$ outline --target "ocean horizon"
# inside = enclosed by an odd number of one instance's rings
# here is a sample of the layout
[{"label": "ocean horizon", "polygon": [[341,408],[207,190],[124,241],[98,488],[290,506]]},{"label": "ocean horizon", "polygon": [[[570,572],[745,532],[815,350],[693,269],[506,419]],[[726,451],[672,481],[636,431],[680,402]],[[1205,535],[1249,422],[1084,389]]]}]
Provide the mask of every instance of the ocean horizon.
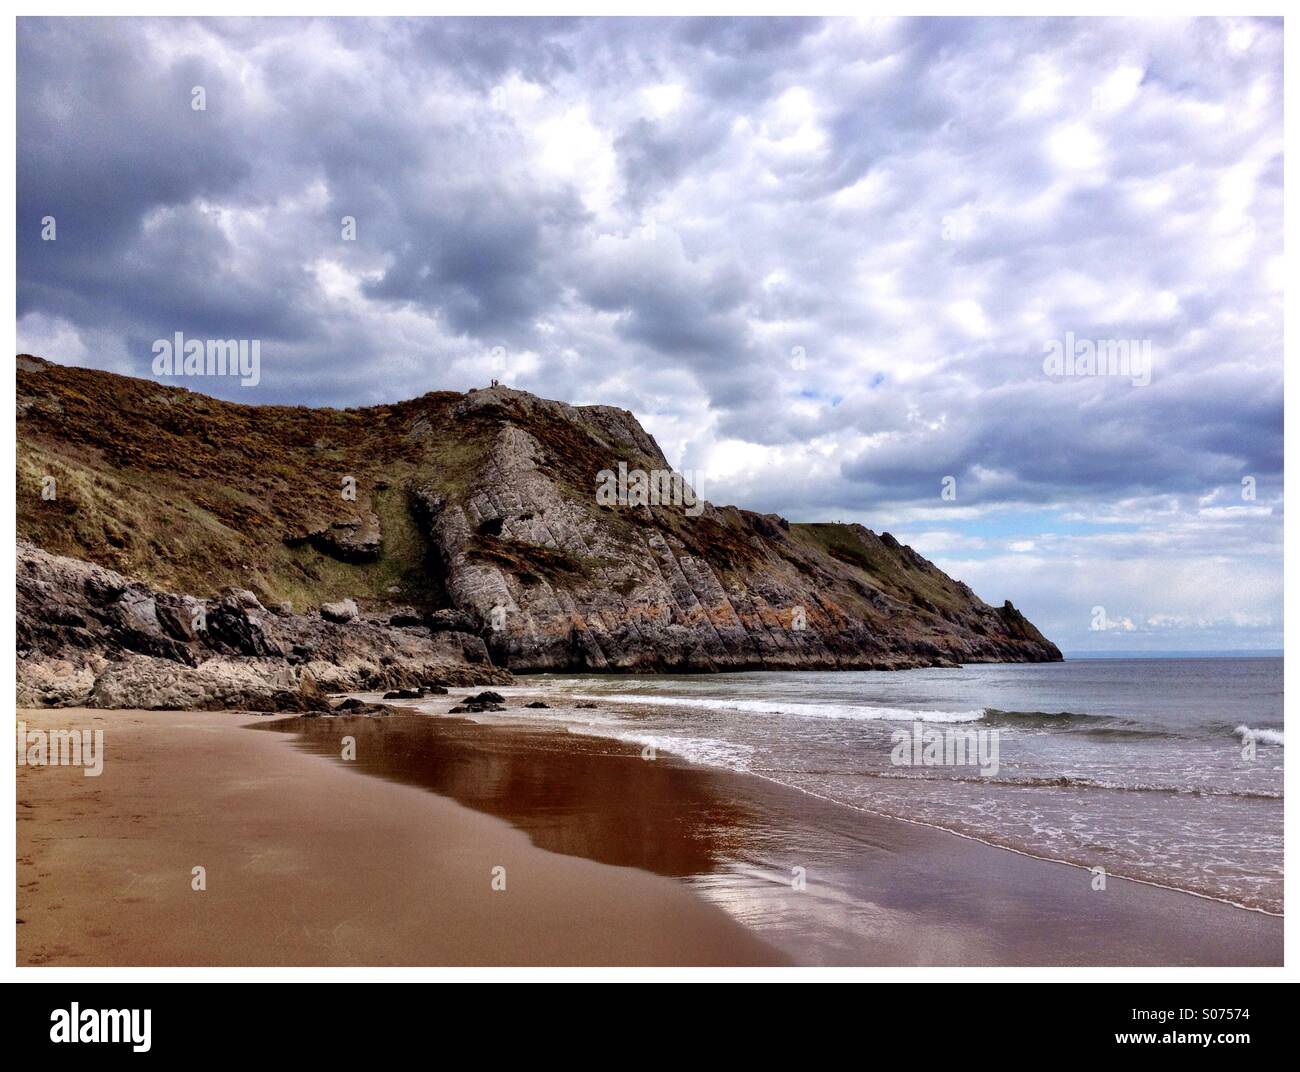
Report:
[{"label": "ocean horizon", "polygon": [[1206,659],[1229,658],[1284,658],[1284,649],[1230,649],[1212,650],[1157,650],[1141,652],[1131,651],[1099,651],[1065,650],[1062,654],[1066,660],[1080,661],[1091,659],[1144,660],[1159,659]]}]

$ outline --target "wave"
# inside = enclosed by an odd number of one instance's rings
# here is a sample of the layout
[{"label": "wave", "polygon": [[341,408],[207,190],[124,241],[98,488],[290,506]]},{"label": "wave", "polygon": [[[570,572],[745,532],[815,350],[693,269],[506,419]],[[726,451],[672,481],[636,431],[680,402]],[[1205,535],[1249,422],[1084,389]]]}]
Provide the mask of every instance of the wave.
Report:
[{"label": "wave", "polygon": [[1176,795],[1224,797],[1265,800],[1284,799],[1281,792],[1238,790],[1223,788],[1121,782],[1070,775],[1011,778],[992,776],[967,776],[932,773],[943,768],[927,768],[920,772],[865,769],[803,769],[763,767],[752,769],[753,773],[795,775],[818,777],[855,777],[887,780],[924,782],[936,788],[947,783],[956,783],[1017,788],[1070,789],[1094,789],[1124,792],[1158,793]]},{"label": "wave", "polygon": [[1284,746],[1284,731],[1271,729],[1254,729],[1243,724],[1236,727],[1233,732],[1242,739],[1242,743],[1255,742],[1270,745]]},{"label": "wave", "polygon": [[1076,735],[1105,739],[1112,738],[1122,742],[1133,742],[1143,740],[1160,740],[1184,738],[1186,734],[1167,728],[1158,728],[1150,724],[1139,724],[1123,717],[1076,712],[1014,711],[989,708],[985,711],[987,723],[991,726],[1003,725],[1009,728],[1056,730]]},{"label": "wave", "polygon": [[1098,789],[1125,792],[1154,793],[1175,795],[1229,797],[1243,799],[1278,800],[1284,798],[1281,792],[1238,790],[1217,787],[1115,782],[1110,780],[1076,776],[1063,775],[1059,776],[1032,776],[1021,778],[956,778],[952,780],[1020,788]]},{"label": "wave", "polygon": [[586,736],[595,736],[639,746],[644,750],[648,748],[678,757],[696,765],[722,768],[740,772],[749,771],[754,747],[717,739],[629,732],[619,732],[600,728],[568,725],[568,731]]},{"label": "wave", "polygon": [[850,704],[802,703],[773,700],[749,700],[630,695],[604,693],[582,694],[568,694],[571,700],[596,701],[653,706],[665,706],[795,717],[866,721],[889,721],[951,723],[975,722],[985,717],[984,710],[951,711],[945,710],[916,710],[892,707]]},{"label": "wave", "polygon": [[989,708],[963,710],[921,709],[851,703],[800,702],[771,699],[752,700],[679,696],[655,696],[614,693],[573,693],[566,696],[575,701],[600,701],[633,705],[676,707],[794,717],[862,721],[885,721],[959,724],[981,721],[990,726],[1059,729],[1101,736],[1120,736],[1130,739],[1171,736],[1165,732],[1141,727],[1113,716],[1072,712],[1020,711]]}]

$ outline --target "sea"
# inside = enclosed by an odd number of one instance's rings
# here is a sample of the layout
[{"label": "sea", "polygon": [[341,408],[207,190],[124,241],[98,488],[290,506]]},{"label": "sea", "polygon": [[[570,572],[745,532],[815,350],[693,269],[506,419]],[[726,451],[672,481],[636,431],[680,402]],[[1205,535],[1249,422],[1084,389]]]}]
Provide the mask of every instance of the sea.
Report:
[{"label": "sea", "polygon": [[1027,855],[1077,865],[1095,873],[1177,889],[1275,915],[1283,910],[1283,661],[1281,657],[1072,658],[1060,663],[967,665],[959,668],[889,671],[727,673],[708,675],[529,675],[497,691],[509,697],[542,696],[549,708],[473,716],[479,720],[529,721],[639,746],[650,759],[658,753],[761,778],[841,806],[931,826]]}]

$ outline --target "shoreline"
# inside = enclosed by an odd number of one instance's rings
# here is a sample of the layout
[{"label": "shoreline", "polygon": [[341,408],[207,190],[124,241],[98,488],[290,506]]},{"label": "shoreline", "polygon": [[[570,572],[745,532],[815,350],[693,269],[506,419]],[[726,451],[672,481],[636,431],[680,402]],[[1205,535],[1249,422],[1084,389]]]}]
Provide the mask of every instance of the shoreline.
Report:
[{"label": "shoreline", "polygon": [[[991,963],[1280,964],[1282,918],[1184,891],[1108,874],[1109,889],[1095,893],[1088,869],[1009,850],[923,822],[863,811],[751,773],[699,766],[664,754],[655,764],[642,761],[637,744],[530,722],[510,722],[513,710],[468,719],[412,712],[389,724],[433,739],[427,749],[444,752],[490,748],[505,775],[540,764],[555,781],[600,784],[612,759],[630,760],[639,773],[653,769],[672,803],[670,819],[698,843],[720,845],[720,851],[686,869],[675,856],[640,852],[632,865],[677,876],[803,964]],[[547,847],[600,858],[614,834],[590,832],[593,826],[618,826],[609,814],[626,806],[620,795],[636,792],[629,780],[620,782],[618,796],[587,788],[566,819],[590,836],[556,842],[552,815],[539,822],[537,800],[509,801],[480,795],[455,772],[397,766],[368,772],[408,780],[509,819]],[[870,917],[882,901],[894,906],[900,927],[921,926],[928,936],[921,944],[944,943],[948,950],[933,961],[870,920],[859,927],[854,917]],[[834,919],[810,923],[827,905],[805,906],[789,896],[790,877],[782,865],[806,863],[810,893],[835,904]],[[945,885],[948,898],[937,913],[915,909],[919,892]],[[1015,933],[1018,912],[1037,915],[1045,937],[1035,942]],[[1002,918],[991,919],[985,906],[972,901],[971,890],[1009,906]],[[879,944],[879,952],[855,954],[865,940]],[[990,945],[977,932],[981,928],[1001,936]],[[863,840],[888,850],[862,852]],[[1161,933],[1146,933],[1155,919],[1161,920]],[[650,815],[654,800],[635,805]],[[512,692],[512,708],[528,698]],[[1089,943],[1079,936],[1093,930]]]},{"label": "shoreline", "polygon": [[[748,771],[749,775],[839,807],[886,820],[911,824],[974,842],[989,848],[1012,853],[1036,861],[1086,871],[1090,870],[1086,865],[1063,859],[1036,854],[1025,849],[996,842],[933,822],[910,818],[856,805],[851,805],[797,786],[788,785],[770,778],[760,772]],[[1284,911],[1278,913],[1262,907],[1242,904],[1226,898],[1134,876],[1111,873],[1107,876],[1113,880],[1141,885],[1202,899],[1243,911],[1280,919],[1285,917]]]},{"label": "shoreline", "polygon": [[[298,780],[327,785],[332,804],[398,789],[393,804],[405,815],[427,813],[433,800],[466,823],[489,822],[519,838],[557,871],[572,863],[599,869],[601,892],[582,891],[605,904],[609,925],[596,935],[603,954],[531,963],[701,963],[683,959],[682,932],[703,929],[721,944],[708,963],[857,965],[952,964],[1281,964],[1282,917],[1171,888],[1112,875],[1107,892],[1090,891],[1088,871],[1068,862],[1042,859],[922,822],[856,809],[763,777],[694,765],[666,754],[647,764],[634,744],[554,727],[421,714],[390,701],[395,714],[379,717],[262,718],[244,713],[76,712],[109,726],[119,714],[133,716],[135,749],[157,741],[169,723],[205,722],[209,769],[239,736],[272,741],[277,779],[296,768]],[[671,948],[629,944],[627,932],[645,928],[644,912],[610,910],[613,877],[630,875],[653,884],[637,896],[670,900],[660,936]],[[347,899],[353,895],[345,873],[368,851],[356,843],[318,872]],[[591,955],[592,927],[566,934],[547,919],[545,934],[520,935],[520,941],[575,943]],[[31,723],[68,724],[72,712],[18,712]],[[345,764],[336,757],[342,735],[355,737],[359,761]],[[292,847],[303,832],[282,823],[274,834]],[[795,867],[807,873],[806,890],[793,892],[790,874]],[[473,956],[454,963],[486,963],[481,939]],[[168,793],[152,791],[151,807],[168,807]],[[24,824],[20,822],[20,917],[24,906],[21,867]],[[213,768],[209,777],[220,784],[235,772]],[[384,829],[365,832],[370,843],[392,837]],[[301,768],[301,762],[324,758],[329,762]],[[270,732],[235,734],[246,726]],[[417,958],[403,963],[452,963]],[[363,958],[349,963],[397,963]],[[20,926],[19,962],[26,948]]]},{"label": "shoreline", "polygon": [[[910,817],[838,799],[771,776],[762,770],[745,769],[741,771],[719,766],[710,768],[760,780],[783,790],[795,792],[832,806],[884,821],[906,823],[1040,862],[1090,872],[1089,865],[1056,856],[1044,855],[1019,846],[1004,843],[931,820]],[[505,687],[512,706],[504,712],[488,713],[486,717],[474,715],[448,716],[440,713],[436,717],[466,718],[488,729],[501,729],[511,726],[534,727],[535,723],[510,721],[509,716],[516,709],[531,701],[555,701],[555,694],[528,682],[526,676]],[[1201,899],[1243,911],[1281,920],[1285,918],[1285,911],[1234,901],[1229,897],[1134,875],[1110,871],[1107,880],[1127,882]],[[658,705],[647,700],[613,699],[598,695],[575,694],[564,698],[616,704],[622,711],[658,714]],[[350,694],[395,708],[402,707],[403,701],[383,701],[378,693]],[[445,699],[455,702],[478,691],[472,688],[453,688]],[[679,762],[695,765],[696,761],[665,749]],[[428,718],[429,713],[405,708]],[[605,740],[618,741],[617,736]]]}]

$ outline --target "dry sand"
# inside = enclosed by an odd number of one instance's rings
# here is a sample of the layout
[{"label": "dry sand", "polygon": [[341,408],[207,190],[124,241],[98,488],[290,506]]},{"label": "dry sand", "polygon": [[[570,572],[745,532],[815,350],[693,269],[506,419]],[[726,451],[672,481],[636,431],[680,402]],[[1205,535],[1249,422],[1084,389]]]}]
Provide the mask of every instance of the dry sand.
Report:
[{"label": "dry sand", "polygon": [[[17,768],[17,958],[20,965],[402,965],[767,964],[783,958],[720,911],[668,878],[544,851],[507,823],[414,787],[363,776],[336,761],[295,749],[290,735],[242,730],[258,717],[243,713],[64,710],[18,712],[29,728],[104,728],[106,765],[100,777],[86,777],[78,767]],[[193,867],[206,868],[206,891],[191,890]],[[493,867],[505,866],[506,891],[491,889]]]}]

